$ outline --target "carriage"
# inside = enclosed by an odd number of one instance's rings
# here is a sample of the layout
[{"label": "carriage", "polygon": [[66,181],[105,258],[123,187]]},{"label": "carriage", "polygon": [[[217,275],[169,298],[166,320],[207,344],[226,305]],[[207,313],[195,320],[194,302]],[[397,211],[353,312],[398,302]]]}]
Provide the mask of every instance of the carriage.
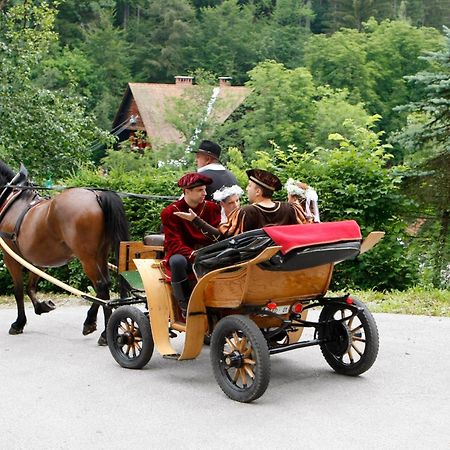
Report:
[{"label": "carriage", "polygon": [[[119,272],[133,285],[144,290],[147,304],[147,311],[132,305],[121,306],[113,312],[107,326],[108,345],[114,359],[123,367],[133,369],[143,368],[150,360],[155,348],[163,357],[181,360],[193,359],[199,355],[205,343],[210,345],[210,358],[216,380],[227,397],[240,402],[250,402],[261,396],[268,386],[270,377],[270,355],[311,346],[319,346],[327,363],[338,373],[353,376],[361,375],[372,366],[378,354],[378,332],[374,319],[366,305],[350,295],[331,297],[326,296],[335,263],[355,257],[371,248],[384,234],[374,231],[363,241],[358,226],[354,220],[316,224],[279,226],[250,231],[199,250],[193,266],[195,282],[185,319],[171,292],[170,280],[163,268],[163,236],[151,236],[142,242],[122,242]],[[182,353],[175,351],[170,339],[183,332],[185,336]],[[301,340],[305,327],[313,330],[313,338]],[[312,308],[321,310],[317,319],[309,320]]]},{"label": "carriage", "polygon": [[[25,167],[16,176],[4,163],[0,163],[0,184],[4,186],[0,194],[0,242],[6,264],[13,278],[18,309],[18,319],[11,325],[10,334],[21,334],[26,323],[23,294],[23,266],[30,271],[27,290],[37,314],[51,311],[54,307],[51,301],[36,300],[36,286],[40,276],[92,303],[82,330],[85,335],[96,330],[96,318],[98,307],[103,305],[107,327],[98,342],[107,343],[114,359],[124,368],[140,369],[150,361],[155,347],[163,357],[181,360],[197,358],[205,343],[210,345],[210,357],[215,378],[225,394],[232,399],[241,402],[250,402],[260,397],[266,390],[270,379],[270,355],[311,346],[319,346],[327,363],[338,373],[353,376],[361,375],[372,366],[378,354],[378,332],[374,319],[366,305],[350,295],[328,298],[327,293],[335,264],[355,257],[373,247],[383,236],[383,232],[373,232],[363,241],[357,222],[352,221],[332,222],[315,224],[276,226],[246,232],[199,250],[193,266],[193,288],[185,318],[172,294],[169,276],[164,271],[163,235],[150,236],[142,242],[127,241],[126,219],[120,199],[111,192],[77,188],[65,191],[52,199],[41,198],[29,183]],[[82,292],[46,274],[39,268],[62,265],[75,256],[81,261],[86,274],[93,283],[97,295]],[[118,299],[110,300],[107,284],[107,260],[109,249],[115,245],[120,249],[117,271],[131,290],[131,296],[120,295]],[[182,352],[175,351],[171,341],[179,333],[185,334]],[[314,337],[301,340],[304,329],[311,329]],[[310,312],[314,309],[320,311],[317,319],[312,320]]]}]

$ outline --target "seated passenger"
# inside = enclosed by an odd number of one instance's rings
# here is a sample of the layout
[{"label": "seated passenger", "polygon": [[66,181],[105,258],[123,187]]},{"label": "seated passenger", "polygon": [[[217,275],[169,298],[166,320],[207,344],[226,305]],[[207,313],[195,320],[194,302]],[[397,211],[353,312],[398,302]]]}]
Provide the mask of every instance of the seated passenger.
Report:
[{"label": "seated passenger", "polygon": [[228,216],[236,209],[240,207],[240,198],[243,194],[243,190],[238,185],[234,185],[229,187],[223,186],[218,190],[213,193],[213,199],[219,203],[221,207],[221,223],[226,223],[228,220]]},{"label": "seated passenger", "polygon": [[320,222],[320,219],[318,205],[318,196],[315,190],[309,186],[305,183],[293,180],[292,178],[289,178],[284,187],[287,191],[288,195],[288,203],[296,203],[300,205],[305,211],[308,219],[312,219],[316,223]]},{"label": "seated passenger", "polygon": [[305,212],[299,204],[274,201],[272,199],[274,192],[281,189],[282,185],[277,176],[265,170],[259,169],[252,169],[247,171],[247,175],[249,179],[247,190],[248,199],[251,204],[239,208],[232,212],[228,218],[227,223],[220,225],[219,229],[213,227],[200,218],[191,208],[188,212],[174,212],[177,216],[193,223],[196,226],[200,228],[202,232],[219,240],[247,231],[273,225],[287,225],[301,223],[308,223]]},{"label": "seated passenger", "polygon": [[171,273],[171,282],[174,296],[184,313],[186,310],[191,291],[188,276],[192,269],[192,263],[194,259],[196,250],[217,241],[214,237],[204,233],[190,222],[177,217],[177,213],[191,211],[197,216],[214,227],[218,226],[220,222],[220,208],[218,204],[205,200],[206,192],[206,186],[212,183],[211,178],[198,173],[188,173],[179,179],[178,184],[183,190],[183,197],[163,209],[161,216],[164,235],[165,264]]}]

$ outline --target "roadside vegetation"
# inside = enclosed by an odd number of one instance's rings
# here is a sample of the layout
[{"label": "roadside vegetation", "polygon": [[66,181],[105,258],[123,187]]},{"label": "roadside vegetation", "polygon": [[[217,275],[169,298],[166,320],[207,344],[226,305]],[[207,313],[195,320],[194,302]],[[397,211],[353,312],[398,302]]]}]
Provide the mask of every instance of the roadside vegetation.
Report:
[{"label": "roadside vegetation", "polygon": [[[377,229],[386,232],[385,238],[370,252],[336,267],[331,288],[356,290],[377,311],[448,315],[450,280],[449,206],[450,202],[450,28],[450,0],[344,2],[305,0],[169,0],[64,2],[26,1],[0,2],[0,156],[14,171],[24,162],[35,184],[95,187],[156,196],[180,195],[175,183],[183,172],[195,170],[192,154],[185,150],[204,112],[203,102],[184,97],[168,115],[187,141],[180,146],[151,143],[151,149],[135,153],[127,141],[120,146],[108,131],[128,82],[172,82],[175,75],[192,74],[208,99],[219,76],[233,76],[233,84],[251,87],[251,94],[222,126],[205,121],[199,137],[219,141],[224,149],[223,162],[234,172],[243,188],[246,182],[245,170],[254,166],[274,171],[284,183],[290,177],[309,183],[318,191],[322,221],[356,219],[364,235]],[[123,198],[133,237],[139,239],[149,232],[159,231],[159,212],[168,202]],[[89,287],[78,263],[74,262],[50,273],[83,290]],[[0,293],[12,294],[12,283],[4,264],[0,261]],[[42,291],[55,289],[47,283],[42,283]],[[276,199],[286,199],[285,191]]]}]

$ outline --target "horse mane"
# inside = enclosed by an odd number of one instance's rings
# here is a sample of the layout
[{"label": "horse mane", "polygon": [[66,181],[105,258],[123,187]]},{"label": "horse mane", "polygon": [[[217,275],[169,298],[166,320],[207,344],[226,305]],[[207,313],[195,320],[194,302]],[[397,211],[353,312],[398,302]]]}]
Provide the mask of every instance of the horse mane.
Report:
[{"label": "horse mane", "polygon": [[0,162],[0,184],[3,185],[10,181],[14,178],[15,174],[9,166],[5,164],[1,159]]}]

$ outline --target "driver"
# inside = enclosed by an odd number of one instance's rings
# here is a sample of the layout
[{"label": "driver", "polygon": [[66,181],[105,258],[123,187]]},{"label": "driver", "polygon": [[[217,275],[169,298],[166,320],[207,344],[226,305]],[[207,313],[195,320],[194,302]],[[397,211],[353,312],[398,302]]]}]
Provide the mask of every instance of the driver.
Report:
[{"label": "driver", "polygon": [[165,267],[170,270],[173,295],[178,302],[183,313],[185,313],[191,290],[188,275],[192,268],[192,263],[195,257],[195,250],[217,241],[216,237],[204,233],[190,222],[184,220],[177,215],[178,213],[192,211],[196,216],[215,227],[219,225],[221,216],[219,204],[209,201],[205,201],[206,193],[206,186],[212,184],[212,179],[199,173],[187,173],[179,179],[178,186],[182,188],[184,196],[162,210],[161,219],[165,237],[164,242],[165,257],[164,261]]}]

